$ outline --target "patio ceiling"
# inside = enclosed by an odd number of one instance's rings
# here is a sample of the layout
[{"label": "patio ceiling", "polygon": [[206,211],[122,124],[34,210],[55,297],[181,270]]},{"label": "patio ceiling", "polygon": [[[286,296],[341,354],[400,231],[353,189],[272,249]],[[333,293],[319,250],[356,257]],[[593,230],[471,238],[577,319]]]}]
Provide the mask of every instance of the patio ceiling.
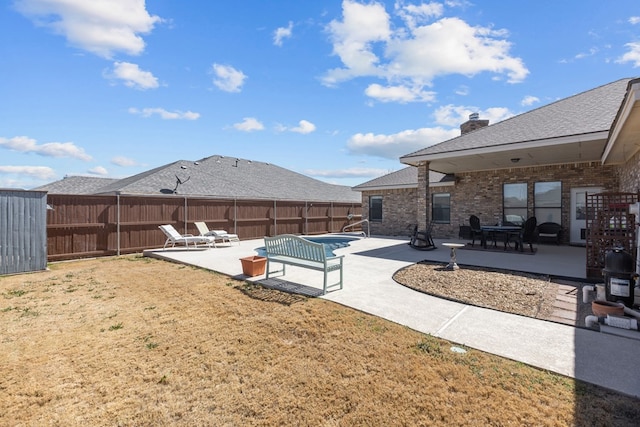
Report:
[{"label": "patio ceiling", "polygon": [[571,136],[503,145],[420,156],[405,159],[410,164],[417,166],[419,161],[429,161],[431,170],[447,174],[475,171],[490,170],[573,163],[595,161],[600,161],[607,141],[608,132],[591,133],[593,134]]}]

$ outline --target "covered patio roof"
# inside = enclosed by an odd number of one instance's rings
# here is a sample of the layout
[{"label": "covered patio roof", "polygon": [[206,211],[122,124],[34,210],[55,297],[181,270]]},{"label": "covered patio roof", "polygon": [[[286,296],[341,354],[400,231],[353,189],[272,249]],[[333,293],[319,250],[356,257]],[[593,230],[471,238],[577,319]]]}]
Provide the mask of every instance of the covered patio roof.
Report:
[{"label": "covered patio roof", "polygon": [[464,172],[586,162],[621,163],[639,149],[640,115],[637,86],[640,79],[622,79],[553,103],[404,156],[399,159],[403,163],[416,166],[425,161],[430,163],[430,169],[447,174]]}]

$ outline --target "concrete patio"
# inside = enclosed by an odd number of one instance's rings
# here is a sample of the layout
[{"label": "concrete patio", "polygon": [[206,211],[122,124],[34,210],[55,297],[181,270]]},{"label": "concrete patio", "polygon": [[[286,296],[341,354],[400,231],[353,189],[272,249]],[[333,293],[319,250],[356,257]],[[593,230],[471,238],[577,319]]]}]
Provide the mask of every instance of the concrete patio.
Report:
[{"label": "concrete patio", "polygon": [[[449,263],[450,251],[442,246],[443,240],[435,240],[437,250],[419,251],[407,246],[408,238],[372,237],[351,242],[349,247],[335,250],[337,255],[345,255],[344,268],[344,289],[327,293],[323,298],[406,326],[415,330],[470,347],[615,390],[640,398],[640,375],[636,375],[640,350],[640,341],[558,323],[530,318],[467,305],[430,296],[397,284],[391,277],[397,270],[423,260]],[[535,255],[459,249],[457,253],[457,260],[462,269],[466,265],[485,266],[571,278],[582,279],[586,278],[585,249],[580,247],[547,245],[538,245]],[[144,255],[213,270],[235,278],[252,281],[261,281],[265,276],[247,277],[243,275],[239,258],[256,255],[256,248],[264,246],[262,239],[243,241],[239,244],[208,249],[188,250],[183,248],[147,250]],[[322,288],[322,272],[288,266],[285,280],[296,285]],[[467,243],[453,239],[445,242]]]}]

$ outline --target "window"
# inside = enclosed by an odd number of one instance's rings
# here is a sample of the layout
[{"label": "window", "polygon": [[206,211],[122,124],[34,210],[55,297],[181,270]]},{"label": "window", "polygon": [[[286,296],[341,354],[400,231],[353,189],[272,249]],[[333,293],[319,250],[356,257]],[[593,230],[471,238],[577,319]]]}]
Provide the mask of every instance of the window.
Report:
[{"label": "window", "polygon": [[512,184],[503,184],[503,208],[504,220],[518,225],[522,225],[528,216],[527,211],[527,183],[514,183]]},{"label": "window", "polygon": [[369,201],[369,220],[375,222],[382,222],[382,196],[370,196]]},{"label": "window", "polygon": [[546,222],[554,222],[558,224],[561,224],[562,187],[560,182],[536,182],[534,188],[534,210],[538,224]]},{"label": "window", "polygon": [[432,196],[432,220],[436,223],[450,223],[450,193],[433,193]]}]

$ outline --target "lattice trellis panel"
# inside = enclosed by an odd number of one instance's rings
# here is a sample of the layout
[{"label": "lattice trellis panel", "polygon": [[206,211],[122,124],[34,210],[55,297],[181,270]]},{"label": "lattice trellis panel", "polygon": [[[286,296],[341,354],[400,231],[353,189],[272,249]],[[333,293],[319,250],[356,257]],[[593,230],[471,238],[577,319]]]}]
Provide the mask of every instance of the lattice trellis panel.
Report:
[{"label": "lattice trellis panel", "polygon": [[636,238],[635,215],[629,213],[629,205],[636,203],[640,200],[640,193],[600,193],[587,195],[586,206],[586,238],[587,278],[602,278],[602,270],[605,266],[605,256],[608,251],[616,247],[620,247],[636,259]]}]

